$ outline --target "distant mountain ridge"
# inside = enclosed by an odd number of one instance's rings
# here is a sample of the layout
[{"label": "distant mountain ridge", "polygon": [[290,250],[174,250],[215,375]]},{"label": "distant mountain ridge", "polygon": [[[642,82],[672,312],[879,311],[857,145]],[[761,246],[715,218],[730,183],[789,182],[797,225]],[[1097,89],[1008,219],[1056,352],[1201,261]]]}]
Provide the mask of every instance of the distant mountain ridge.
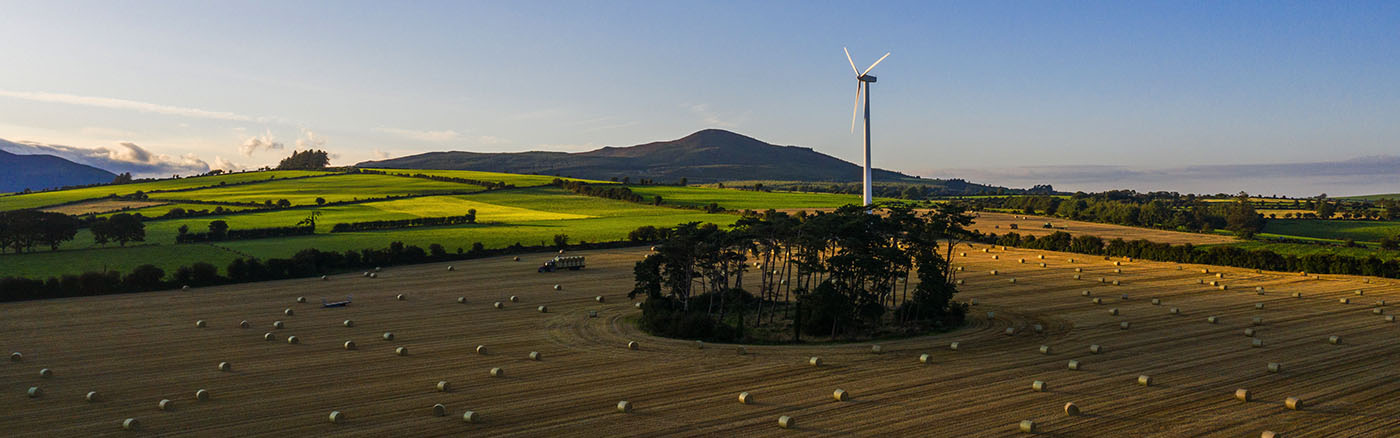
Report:
[{"label": "distant mountain ridge", "polygon": [[[655,142],[627,147],[610,147],[576,153],[532,151],[515,153],[433,152],[386,160],[361,162],[354,166],[372,168],[469,170],[554,175],[603,180],[615,178],[648,179],[668,183],[685,178],[691,183],[762,180],[820,182],[859,182],[862,178],[861,166],[801,146],[778,146],[726,130],[705,129],[676,140]],[[876,182],[927,183],[938,181],[918,178],[894,171],[873,168],[872,176]],[[1002,188],[977,185],[993,192]]]},{"label": "distant mountain ridge", "polygon": [[22,155],[0,150],[0,192],[18,192],[28,189],[36,191],[44,189],[94,184],[110,182],[117,176],[112,172],[91,166],[77,163],[52,155]]}]

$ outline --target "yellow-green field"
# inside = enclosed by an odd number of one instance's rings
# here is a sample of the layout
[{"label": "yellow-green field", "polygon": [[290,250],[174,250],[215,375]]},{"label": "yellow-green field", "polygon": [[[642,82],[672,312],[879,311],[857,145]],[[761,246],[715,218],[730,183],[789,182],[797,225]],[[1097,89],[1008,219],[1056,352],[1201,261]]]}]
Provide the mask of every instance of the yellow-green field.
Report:
[{"label": "yellow-green field", "polygon": [[117,185],[107,185],[68,190],[32,193],[0,197],[0,211],[44,207],[58,204],[105,197],[130,195],[138,191],[149,193],[158,191],[181,190],[202,187],[211,187],[223,184],[236,184],[268,180],[302,177],[331,174],[327,172],[313,171],[265,171],[263,172],[246,172],[209,176],[172,179]]},{"label": "yellow-green field", "polygon": [[316,205],[315,198],[322,197],[328,202],[336,202],[390,197],[462,193],[481,191],[483,187],[474,185],[395,176],[364,174],[344,174],[298,180],[210,188],[161,194],[152,198],[179,200],[216,200],[224,202],[261,202],[288,199],[292,205]]}]

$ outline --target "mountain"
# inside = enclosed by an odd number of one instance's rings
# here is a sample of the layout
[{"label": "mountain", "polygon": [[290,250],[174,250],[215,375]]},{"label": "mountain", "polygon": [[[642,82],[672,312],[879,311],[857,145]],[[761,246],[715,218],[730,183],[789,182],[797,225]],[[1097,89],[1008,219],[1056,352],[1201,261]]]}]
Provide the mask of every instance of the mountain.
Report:
[{"label": "mountain", "polygon": [[[706,129],[676,140],[656,142],[627,147],[606,147],[592,151],[576,153],[534,151],[515,153],[434,152],[392,159],[358,163],[355,167],[412,169],[443,169],[555,175],[604,180],[613,178],[650,179],[660,182],[673,182],[684,178],[693,183],[751,180],[849,182],[861,180],[861,167],[806,147],[774,145],[726,130]],[[875,181],[918,181],[915,177],[892,171],[873,169]]]},{"label": "mountain", "polygon": [[111,182],[117,176],[112,172],[91,166],[80,164],[53,155],[20,155],[0,150],[0,193],[17,192],[27,189],[38,191],[43,189]]}]

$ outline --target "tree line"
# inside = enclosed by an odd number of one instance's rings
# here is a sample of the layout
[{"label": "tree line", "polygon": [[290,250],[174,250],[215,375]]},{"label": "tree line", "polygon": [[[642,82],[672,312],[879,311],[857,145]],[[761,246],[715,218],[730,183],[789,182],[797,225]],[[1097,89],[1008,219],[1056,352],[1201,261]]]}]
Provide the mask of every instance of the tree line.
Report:
[{"label": "tree line", "polygon": [[357,173],[383,175],[425,179],[443,182],[447,182],[476,185],[484,187],[488,190],[497,190],[502,189],[513,188],[516,186],[500,181],[491,181],[439,175],[431,175],[420,173],[409,174],[368,169],[353,168],[347,173]]},{"label": "tree line", "polygon": [[425,217],[397,220],[381,220],[344,223],[337,223],[331,228],[331,233],[363,231],[417,227],[469,224],[476,223],[476,209],[469,209],[468,214],[459,216],[437,217]]},{"label": "tree line", "polygon": [[1008,209],[1027,214],[1038,214],[1076,220],[1184,231],[1207,232],[1217,229],[1228,229],[1243,237],[1251,237],[1263,228],[1266,220],[1256,210],[1248,195],[1242,192],[1230,202],[1207,202],[1192,195],[1179,195],[1173,192],[1155,192],[1144,194],[1128,191],[1111,191],[1095,194],[1076,193],[1068,198],[1045,196],[992,197],[969,200],[976,209]]},{"label": "tree line", "polygon": [[[890,329],[917,330],[961,325],[965,308],[950,301],[956,292],[944,251],[952,250],[941,242],[964,234],[963,227],[972,221],[959,206],[947,205],[920,215],[907,204],[896,203],[880,206],[877,214],[869,214],[865,207],[849,205],[828,213],[790,215],[774,211],[746,214],[729,229],[691,223],[665,229],[641,227],[629,235],[630,240],[657,239],[656,252],[634,266],[635,285],[629,296],[644,296],[642,326],[653,333],[666,336],[731,341],[746,340],[745,327],[793,323],[795,341],[803,334],[836,338],[868,335]],[[743,280],[751,268],[757,278],[746,287]],[[911,292],[912,277],[918,279]]]}]

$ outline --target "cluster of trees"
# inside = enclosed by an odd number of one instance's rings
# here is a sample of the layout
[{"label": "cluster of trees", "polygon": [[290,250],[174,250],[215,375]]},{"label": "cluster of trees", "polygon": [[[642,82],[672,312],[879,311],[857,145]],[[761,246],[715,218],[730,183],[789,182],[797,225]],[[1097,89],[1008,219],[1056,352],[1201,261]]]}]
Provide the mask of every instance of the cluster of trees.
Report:
[{"label": "cluster of trees", "polygon": [[581,181],[567,180],[556,178],[550,183],[554,186],[561,187],[574,193],[589,196],[599,197],[640,203],[644,202],[644,198],[640,195],[636,194],[626,187],[607,185],[601,186],[591,185]]},{"label": "cluster of trees", "polygon": [[[634,266],[635,286],[629,296],[646,296],[642,324],[653,333],[669,336],[721,340],[744,340],[746,324],[774,324],[779,314],[793,322],[795,340],[802,333],[818,336],[858,336],[894,326],[911,329],[960,325],[966,309],[950,301],[956,292],[946,256],[939,251],[952,251],[941,241],[964,235],[963,227],[972,221],[959,206],[948,204],[921,215],[905,204],[888,204],[873,215],[860,206],[847,206],[830,213],[794,215],[772,211],[744,216],[729,230],[693,223],[667,229],[642,227],[628,237],[638,242],[653,238],[661,242],[656,252]],[[757,278],[746,288],[743,280],[753,260]],[[910,292],[911,280],[917,271],[917,283]]]},{"label": "cluster of trees", "polygon": [[315,222],[308,223],[304,222],[294,226],[233,229],[223,220],[216,220],[209,223],[207,232],[189,232],[188,226],[182,226],[177,230],[176,243],[193,243],[223,241],[241,240],[310,235],[315,233]]},{"label": "cluster of trees", "polygon": [[1331,254],[1285,255],[1266,250],[1248,250],[1230,246],[1217,246],[1199,248],[1190,244],[1174,245],[1143,240],[1125,241],[1121,239],[1106,241],[1094,236],[1072,236],[1064,232],[1056,232],[1039,238],[1032,236],[1021,236],[1015,233],[998,236],[994,234],[978,236],[973,240],[991,244],[1096,255],[1129,257],[1160,261],[1237,267],[1287,272],[1303,272],[1323,274],[1360,275],[1400,278],[1400,260],[1383,260],[1373,255],[1365,257],[1355,257]]},{"label": "cluster of trees", "polygon": [[296,151],[290,156],[280,161],[276,169],[279,170],[322,170],[328,165],[329,161],[327,152],[322,150],[307,150],[305,151]]},{"label": "cluster of trees", "polygon": [[66,214],[46,212],[35,210],[0,211],[0,253],[12,250],[18,253],[31,250],[37,246],[46,246],[56,251],[61,243],[74,239],[81,224],[78,220]]},{"label": "cluster of trees", "polygon": [[369,169],[352,168],[349,173],[359,173],[407,177],[425,179],[437,181],[476,185],[484,187],[488,190],[494,190],[501,189],[512,188],[515,186],[501,181],[490,181],[438,175],[431,175],[420,173],[411,174],[397,173],[393,173]]},{"label": "cluster of trees", "polygon": [[126,213],[118,213],[104,219],[100,218],[93,221],[89,224],[89,228],[96,244],[105,245],[110,242],[116,242],[123,246],[129,242],[140,242],[145,240],[145,226],[139,215],[134,215]]},{"label": "cluster of trees", "polygon": [[992,197],[972,200],[974,206],[981,208],[1009,209],[1029,214],[1039,214],[1077,220],[1188,231],[1206,232],[1216,229],[1228,229],[1246,237],[1254,236],[1265,225],[1265,219],[1255,209],[1247,194],[1242,192],[1230,203],[1209,203],[1192,195],[1180,195],[1174,192],[1157,192],[1142,194],[1131,191],[1110,191],[1096,194],[1076,193],[1068,198],[1044,196]]},{"label": "cluster of trees", "polygon": [[331,233],[375,230],[433,226],[454,225],[475,223],[476,217],[476,209],[470,209],[466,215],[459,216],[418,218],[398,220],[384,220],[344,223],[337,223],[331,228]]}]

